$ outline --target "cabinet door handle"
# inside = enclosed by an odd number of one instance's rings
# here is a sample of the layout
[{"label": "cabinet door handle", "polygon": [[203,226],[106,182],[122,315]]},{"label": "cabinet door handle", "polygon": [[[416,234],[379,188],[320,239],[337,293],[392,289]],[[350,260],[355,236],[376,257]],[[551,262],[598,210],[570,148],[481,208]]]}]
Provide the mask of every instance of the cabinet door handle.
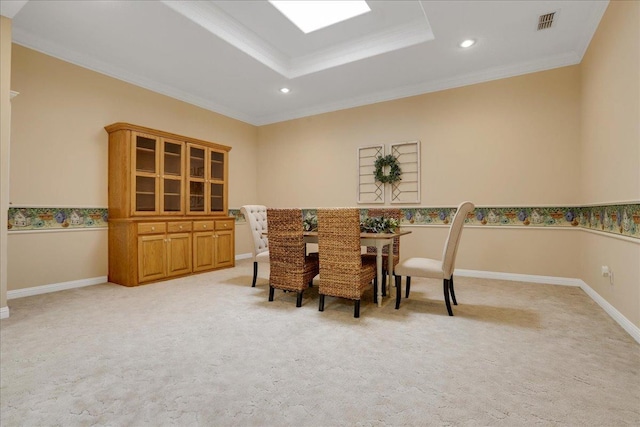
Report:
[{"label": "cabinet door handle", "polygon": [[155,231],[155,227],[153,225],[151,228],[151,231]]}]

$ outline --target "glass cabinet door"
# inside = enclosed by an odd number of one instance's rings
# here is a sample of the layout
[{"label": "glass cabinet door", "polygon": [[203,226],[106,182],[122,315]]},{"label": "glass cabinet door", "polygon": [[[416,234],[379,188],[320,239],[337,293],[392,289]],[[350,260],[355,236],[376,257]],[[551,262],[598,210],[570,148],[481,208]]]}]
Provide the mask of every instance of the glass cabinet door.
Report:
[{"label": "glass cabinet door", "polygon": [[132,200],[134,213],[142,213],[146,214],[158,212],[158,179],[159,141],[157,137],[134,133],[135,143],[133,150],[135,168],[134,173],[134,190],[132,196]]},{"label": "glass cabinet door", "polygon": [[210,197],[209,204],[211,212],[224,212],[224,171],[225,165],[224,160],[225,158],[224,153],[211,150],[209,155],[210,167],[209,193]]},{"label": "glass cabinet door", "polygon": [[183,213],[183,157],[184,143],[176,141],[163,140],[162,168],[161,192],[162,196],[162,212],[169,214]]},{"label": "glass cabinet door", "polygon": [[187,188],[188,194],[187,213],[199,214],[226,213],[225,193],[226,177],[226,153],[218,151],[214,149],[197,145],[187,144],[188,158],[188,183]]},{"label": "glass cabinet door", "polygon": [[205,204],[206,200],[206,181],[207,173],[205,170],[207,163],[205,162],[206,156],[206,149],[190,145],[188,145],[188,161],[189,167],[188,190],[188,212],[199,213],[206,213],[206,208]]}]

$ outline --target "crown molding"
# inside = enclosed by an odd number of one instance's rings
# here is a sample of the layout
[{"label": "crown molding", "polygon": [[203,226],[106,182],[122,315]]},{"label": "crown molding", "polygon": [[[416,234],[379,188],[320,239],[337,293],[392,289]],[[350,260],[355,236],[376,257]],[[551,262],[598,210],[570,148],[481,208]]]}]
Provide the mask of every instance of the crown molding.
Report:
[{"label": "crown molding", "polygon": [[581,61],[579,55],[574,52],[569,54],[550,57],[539,61],[530,61],[502,67],[496,67],[457,77],[443,79],[433,82],[401,87],[393,90],[378,92],[348,99],[339,102],[323,104],[304,109],[298,109],[271,115],[251,116],[179,90],[104,62],[35,36],[17,28],[13,32],[14,42],[23,46],[91,70],[138,86],[191,104],[234,119],[257,126],[265,125],[325,113],[408,97],[500,79],[577,64]]},{"label": "crown molding", "polygon": [[300,57],[291,58],[291,65],[288,78],[298,77],[385,53],[433,40],[434,36],[430,26],[422,20],[398,26],[345,43],[328,48]]},{"label": "crown molding", "polygon": [[161,0],[168,7],[212,33],[286,78],[291,79],[403,48],[435,39],[426,15],[418,20],[365,36],[355,40],[337,45],[298,57],[287,56],[212,3],[208,2],[184,2],[172,0]]},{"label": "crown molding", "polygon": [[254,124],[259,126],[351,108],[413,96],[485,82],[537,72],[567,66],[579,64],[581,58],[573,52],[568,54],[549,57],[539,61],[529,61],[501,67],[491,68],[477,72],[451,78],[446,78],[431,82],[401,87],[388,91],[383,91],[352,98],[338,102],[319,105],[304,109],[298,109],[279,114],[259,116],[254,119]]},{"label": "crown molding", "polygon": [[594,8],[592,14],[588,20],[588,24],[585,26],[583,34],[580,38],[580,42],[576,49],[578,55],[581,61],[589,46],[591,42],[593,35],[595,35],[598,26],[609,4],[609,0],[597,2],[597,8]]},{"label": "crown molding", "polygon": [[288,58],[277,49],[265,42],[254,33],[216,6],[211,2],[190,2],[167,0],[161,0],[165,5],[225,41],[283,76],[288,76],[289,70]]},{"label": "crown molding", "polygon": [[252,117],[240,112],[177,89],[120,68],[67,48],[55,43],[42,39],[20,29],[14,29],[13,34],[13,42],[17,44],[76,65],[152,91],[172,98],[177,99],[222,115],[248,123],[255,124]]},{"label": "crown molding", "polygon": [[10,19],[14,18],[26,4],[29,0],[13,0],[9,1],[0,1],[0,15],[1,15]]}]

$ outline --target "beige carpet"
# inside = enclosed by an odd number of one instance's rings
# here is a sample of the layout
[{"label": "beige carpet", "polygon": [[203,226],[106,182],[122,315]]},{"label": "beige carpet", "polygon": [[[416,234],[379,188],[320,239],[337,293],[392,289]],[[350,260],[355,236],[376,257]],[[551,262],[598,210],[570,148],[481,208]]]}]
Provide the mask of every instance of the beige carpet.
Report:
[{"label": "beige carpet", "polygon": [[268,271],[262,265],[257,287],[250,288],[252,263],[244,260],[237,268],[133,288],[107,284],[8,301],[12,317],[1,321],[0,425],[4,426],[326,426],[443,426],[542,425],[613,426],[640,425],[640,346],[579,288],[458,277],[455,288],[460,305],[454,307],[455,317],[447,317],[439,282],[414,279],[411,298],[397,312],[390,298],[381,309],[372,304],[370,291],[362,306],[360,319],[354,319],[352,303],[327,297],[325,312],[318,312],[317,286],[306,294],[302,308],[295,308],[295,296],[277,290],[275,302],[268,303]]}]

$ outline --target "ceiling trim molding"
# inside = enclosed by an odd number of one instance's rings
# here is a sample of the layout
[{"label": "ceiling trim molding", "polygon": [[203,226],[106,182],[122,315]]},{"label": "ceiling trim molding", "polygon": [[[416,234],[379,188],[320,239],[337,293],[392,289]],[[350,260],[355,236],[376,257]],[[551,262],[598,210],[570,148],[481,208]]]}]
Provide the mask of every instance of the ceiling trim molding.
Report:
[{"label": "ceiling trim molding", "polygon": [[584,29],[583,33],[579,39],[581,41],[580,46],[577,47],[577,52],[579,56],[581,61],[585,54],[587,49],[591,42],[593,35],[595,35],[598,26],[609,4],[609,0],[605,1],[597,2],[597,8],[595,8],[587,24]]},{"label": "ceiling trim molding", "polygon": [[264,41],[255,34],[210,2],[185,2],[169,0],[161,0],[165,5],[240,50],[283,76],[287,76],[289,67],[288,60],[285,55]]},{"label": "ceiling trim molding", "polygon": [[539,61],[529,61],[501,67],[495,67],[457,77],[443,79],[429,83],[406,86],[387,91],[378,92],[348,99],[335,103],[328,103],[304,109],[296,109],[281,114],[265,115],[254,118],[252,124],[259,126],[321,114],[383,102],[445,90],[511,77],[567,66],[575,65],[580,63],[580,58],[576,52],[567,54],[549,57]]},{"label": "ceiling trim molding", "polygon": [[298,57],[290,57],[259,37],[221,9],[209,2],[184,2],[172,0],[161,0],[165,5],[220,38],[288,79],[299,77],[395,50],[411,46],[435,39],[430,24],[423,9],[423,16],[414,22],[395,27],[328,48]]},{"label": "ceiling trim molding", "polygon": [[14,18],[26,4],[29,0],[14,0],[10,1],[0,1],[0,15],[4,16],[10,19]]},{"label": "ceiling trim molding", "polygon": [[433,40],[434,36],[429,25],[425,25],[425,21],[421,20],[388,29],[384,31],[362,37],[357,40],[319,51],[303,56],[291,59],[290,78],[303,76],[315,72],[342,65],[381,54]]},{"label": "ceiling trim molding", "polygon": [[337,102],[318,105],[308,108],[291,110],[286,112],[271,115],[251,116],[176,89],[95,59],[42,39],[18,29],[14,29],[13,38],[15,43],[88,69],[185,102],[234,119],[257,126],[265,125],[320,114],[413,96],[505,78],[577,64],[582,60],[578,52],[546,58],[540,61],[531,61],[500,67],[491,68],[453,78],[448,78],[425,84],[410,85],[387,91],[378,92]]},{"label": "ceiling trim molding", "polygon": [[205,99],[174,88],[123,69],[82,54],[46,40],[41,39],[16,28],[13,32],[13,42],[20,45],[73,64],[149,90],[208,110],[219,114],[254,125],[252,117],[240,112],[226,107],[220,104],[210,102]]}]

